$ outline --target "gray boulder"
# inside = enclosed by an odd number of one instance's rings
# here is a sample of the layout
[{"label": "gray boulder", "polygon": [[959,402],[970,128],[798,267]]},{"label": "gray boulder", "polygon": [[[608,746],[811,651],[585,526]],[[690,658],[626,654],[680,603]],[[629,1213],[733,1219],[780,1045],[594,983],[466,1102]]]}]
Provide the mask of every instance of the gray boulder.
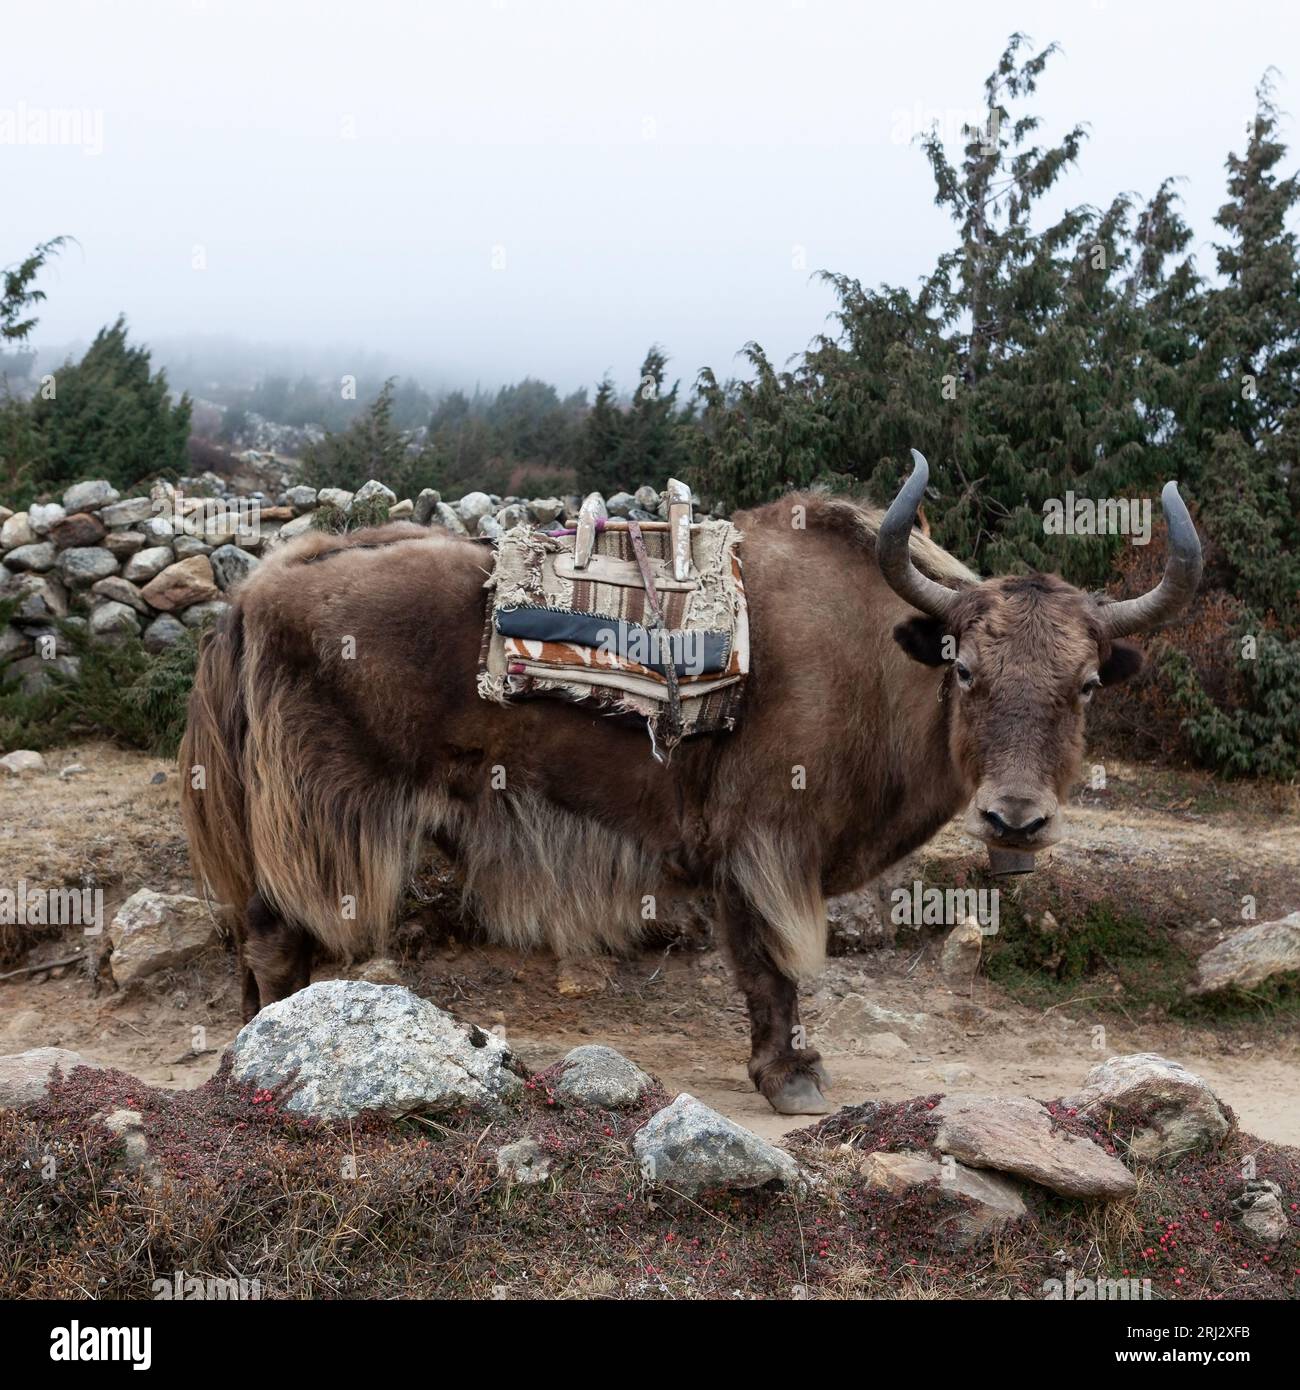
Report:
[{"label": "gray boulder", "polygon": [[464,495],[455,505],[455,510],[472,535],[480,518],[493,511],[492,498],[484,492],[473,491]]},{"label": "gray boulder", "polygon": [[139,523],[138,530],[145,536],[147,545],[163,545],[170,544],[175,536],[175,529],[171,521],[167,516],[155,515],[147,518]]},{"label": "gray boulder", "polygon": [[1198,958],[1195,976],[1186,989],[1191,996],[1215,993],[1231,988],[1251,989],[1272,976],[1300,970],[1300,910],[1278,920],[1255,924],[1238,930]]},{"label": "gray boulder", "polygon": [[119,640],[127,636],[139,634],[139,620],[136,612],[130,605],[112,600],[108,600],[98,605],[92,612],[90,619],[90,632],[96,638],[107,641]]},{"label": "gray boulder", "polygon": [[146,583],[171,565],[175,559],[171,546],[162,545],[148,547],[131,556],[127,561],[122,572],[124,578],[136,584]]},{"label": "gray boulder", "polygon": [[219,599],[195,604],[183,610],[181,614],[181,621],[187,628],[196,629],[214,621],[227,611],[230,605],[227,600]]},{"label": "gray boulder", "polygon": [[916,1187],[934,1183],[939,1192],[955,1199],[949,1207],[946,1203],[935,1225],[936,1233],[952,1237],[959,1246],[967,1246],[1023,1218],[1028,1213],[1019,1186],[1013,1181],[991,1172],[971,1168],[950,1159],[943,1163],[923,1151],[899,1151],[867,1154],[862,1169],[866,1187],[901,1196]]},{"label": "gray boulder", "polygon": [[42,574],[19,574],[7,585],[5,597],[18,600],[11,621],[22,623],[43,623],[55,618],[65,618],[68,613],[68,598],[66,590],[56,578]]},{"label": "gray boulder", "polygon": [[33,750],[15,750],[0,758],[0,773],[6,776],[20,777],[40,773],[46,771],[46,764],[42,754]]},{"label": "gray boulder", "polygon": [[19,546],[6,554],[5,561],[7,567],[14,571],[36,573],[44,573],[53,568],[58,557],[58,553],[54,544],[48,541],[40,541]]},{"label": "gray boulder", "polygon": [[85,511],[94,511],[119,500],[119,493],[107,480],[92,480],[74,484],[65,491],[62,500],[65,511],[70,514]]},{"label": "gray boulder", "polygon": [[107,549],[97,547],[75,547],[64,550],[59,555],[58,566],[62,580],[71,588],[87,588],[98,580],[116,573],[118,569],[118,561]]},{"label": "gray boulder", "polygon": [[55,1047],[42,1047],[16,1054],[0,1057],[0,1109],[13,1109],[39,1101],[45,1096],[52,1076],[57,1071],[66,1077],[77,1066],[92,1066],[77,1052]]},{"label": "gray boulder", "polygon": [[415,499],[411,518],[416,524],[428,526],[435,516],[436,509],[441,500],[440,494],[437,490],[426,488],[421,491]]},{"label": "gray boulder", "polygon": [[292,507],[297,514],[313,509],[318,505],[318,489],[305,485],[297,485],[286,490],[279,498],[279,504]]},{"label": "gray boulder", "polygon": [[141,615],[148,616],[151,611],[144,600],[138,587],[120,575],[114,575],[93,583],[90,591],[93,597],[125,604]]},{"label": "gray boulder", "polygon": [[607,500],[606,505],[609,517],[627,517],[632,509],[636,506],[636,500],[633,494],[625,492],[618,492],[611,495]]},{"label": "gray boulder", "polygon": [[[185,535],[180,535],[173,540],[171,548],[177,560],[185,560],[197,555],[209,555],[213,548],[204,541],[195,536]],[[256,543],[260,544],[260,537]],[[245,544],[252,544],[251,540]]]},{"label": "gray boulder", "polygon": [[634,1136],[633,1147],[645,1179],[691,1196],[706,1188],[756,1188],[774,1180],[796,1189],[805,1184],[801,1171],[791,1156],[708,1107],[685,1092],[653,1116]]},{"label": "gray boulder", "polygon": [[67,513],[60,503],[48,503],[46,504],[34,504],[28,508],[28,522],[36,536],[45,536],[56,526],[65,520]]},{"label": "gray boulder", "polygon": [[1134,1156],[1147,1160],[1174,1158],[1189,1152],[1216,1148],[1233,1126],[1224,1108],[1207,1084],[1179,1064],[1154,1053],[1113,1057],[1090,1070],[1080,1093],[1062,1099],[1061,1104],[1104,1125],[1114,1112],[1140,1113],[1147,1123],[1129,1138]]},{"label": "gray boulder", "polygon": [[287,1107],[298,1113],[337,1119],[372,1109],[390,1114],[439,1113],[463,1107],[492,1111],[522,1090],[522,1082],[509,1070],[510,1054],[500,1038],[466,1025],[401,986],[380,986],[361,981],[336,980],[314,984],[264,1009],[241,1030],[233,1046],[232,1067],[235,1080],[271,1089],[295,1078]]},{"label": "gray boulder", "polygon": [[181,622],[169,614],[163,614],[158,617],[145,629],[142,640],[146,650],[156,654],[166,650],[185,637],[187,630]]},{"label": "gray boulder", "polygon": [[113,946],[109,962],[114,981],[122,988],[131,988],[161,970],[181,964],[217,940],[216,924],[209,904],[187,895],[157,893],[149,889],[140,889],[120,906],[108,930]]},{"label": "gray boulder", "polygon": [[33,695],[50,688],[52,674],[58,674],[75,681],[80,676],[80,660],[74,656],[58,655],[49,659],[34,655],[10,663],[0,674],[4,682],[18,681],[24,694]]},{"label": "gray boulder", "polygon": [[355,494],[351,491],[339,488],[327,488],[319,489],[316,500],[318,506],[334,506],[346,511],[353,501]]},{"label": "gray boulder", "polygon": [[1252,1179],[1244,1182],[1242,1191],[1233,1201],[1233,1220],[1241,1232],[1255,1244],[1266,1248],[1275,1247],[1290,1231],[1290,1221],[1283,1204],[1283,1194],[1280,1185],[1270,1179]]},{"label": "gray boulder", "polygon": [[556,1094],[572,1104],[611,1109],[627,1108],[636,1105],[653,1083],[648,1075],[614,1049],[600,1045],[582,1045],[571,1050],[563,1060],[564,1070],[556,1087]]},{"label": "gray boulder", "polygon": [[396,493],[380,482],[372,479],[363,485],[355,494],[352,505],[368,501],[373,498],[381,498],[387,506],[391,506],[398,501]]},{"label": "gray boulder", "polygon": [[106,504],[101,511],[101,520],[111,529],[133,527],[154,515],[153,501],[148,497],[137,497]]},{"label": "gray boulder", "polygon": [[1049,1114],[1039,1102],[1031,1099],[949,1095],[943,1098],[934,1112],[942,1121],[934,1144],[939,1150],[972,1167],[991,1168],[1028,1179],[1065,1196],[1088,1198],[1113,1198],[1133,1195],[1137,1180],[1124,1164],[1092,1142],[1054,1128]]},{"label": "gray boulder", "polygon": [[128,559],[146,546],[144,533],[136,530],[121,530],[111,532],[104,538],[102,544],[108,551],[120,560]]},{"label": "gray boulder", "polygon": [[465,525],[455,510],[446,503],[440,502],[435,505],[434,512],[434,518],[437,523],[455,535],[462,536],[469,536]]},{"label": "gray boulder", "polygon": [[527,505],[533,520],[540,525],[547,525],[557,520],[564,511],[564,504],[562,500],[554,497],[531,500]]},{"label": "gray boulder", "polygon": [[513,1184],[520,1185],[535,1185],[546,1180],[550,1173],[550,1160],[536,1140],[529,1136],[498,1149],[496,1156],[498,1176]]},{"label": "gray boulder", "polygon": [[656,513],[661,499],[660,493],[654,488],[646,485],[637,488],[634,497],[636,506],[648,513]]},{"label": "gray boulder", "polygon": [[224,592],[232,590],[257,568],[260,562],[256,557],[233,545],[228,544],[213,550],[209,558],[216,581],[220,589]]}]

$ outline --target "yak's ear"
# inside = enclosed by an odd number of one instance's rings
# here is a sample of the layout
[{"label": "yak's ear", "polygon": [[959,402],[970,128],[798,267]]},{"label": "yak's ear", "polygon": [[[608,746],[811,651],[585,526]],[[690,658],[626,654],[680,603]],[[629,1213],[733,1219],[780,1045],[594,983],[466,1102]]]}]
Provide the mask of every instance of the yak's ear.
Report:
[{"label": "yak's ear", "polygon": [[1099,669],[1099,676],[1103,686],[1111,686],[1122,682],[1140,671],[1144,663],[1144,655],[1140,649],[1128,643],[1115,641],[1112,645],[1110,653]]},{"label": "yak's ear", "polygon": [[943,666],[950,659],[943,654],[943,644],[947,629],[942,620],[927,616],[917,616],[897,625],[893,631],[893,638],[907,654],[920,663],[930,666]]}]

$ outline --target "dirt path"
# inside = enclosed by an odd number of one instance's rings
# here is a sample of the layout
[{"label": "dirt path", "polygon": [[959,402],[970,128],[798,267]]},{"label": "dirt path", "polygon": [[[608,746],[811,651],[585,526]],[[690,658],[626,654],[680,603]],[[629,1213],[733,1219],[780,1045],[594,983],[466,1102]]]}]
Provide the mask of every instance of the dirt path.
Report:
[{"label": "dirt path", "polygon": [[[1263,1138],[1300,1145],[1300,1037],[1273,1019],[1221,1028],[1097,1011],[1085,982],[1077,999],[1040,1009],[1018,1003],[980,975],[965,992],[954,992],[935,969],[939,933],[903,933],[896,946],[833,959],[805,1000],[804,1020],[836,1079],[835,1104],[963,1089],[1051,1098],[1077,1089],[1091,1065],[1114,1053],[1157,1050],[1206,1078],[1237,1112],[1244,1128]],[[623,1051],[674,1089],[686,1090],[761,1133],[775,1136],[806,1122],[776,1116],[752,1089],[744,1072],[748,1035],[743,1008],[717,952],[676,949],[610,963],[598,993],[579,999],[560,992],[554,960],[452,943],[403,966],[403,981],[461,1016],[501,1030],[532,1069],[541,1069],[581,1042],[604,1042]],[[1257,897],[1261,919],[1300,907],[1300,810],[1283,794],[1224,801],[1213,783],[1122,766],[1109,769],[1107,793],[1082,795],[1071,809],[1071,836],[1033,881],[1095,890],[1098,884],[1126,906],[1158,903],[1165,918],[1199,931],[1211,917],[1233,926],[1243,894]],[[156,759],[88,744],[48,758],[53,770],[79,763],[85,772],[0,785],[0,850],[6,882],[104,885],[107,912],[137,887],[193,892],[176,809],[176,769]],[[216,949],[137,996],[94,996],[75,967],[0,983],[0,1052],[57,1044],[162,1085],[188,1087],[205,1080],[239,1027],[233,971]],[[958,872],[977,858],[956,827],[949,827],[924,851],[920,872]],[[37,959],[52,959],[67,948],[54,933],[25,943]],[[316,978],[352,973],[326,966]]]}]

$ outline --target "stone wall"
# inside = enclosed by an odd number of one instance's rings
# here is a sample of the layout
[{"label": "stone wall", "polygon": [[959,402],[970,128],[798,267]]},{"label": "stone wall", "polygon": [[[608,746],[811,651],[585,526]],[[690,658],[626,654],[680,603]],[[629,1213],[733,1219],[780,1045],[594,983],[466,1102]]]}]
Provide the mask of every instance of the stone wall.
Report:
[{"label": "stone wall", "polygon": [[[57,502],[39,503],[17,513],[0,505],[0,599],[18,602],[10,624],[0,629],[0,681],[19,681],[28,692],[40,689],[52,669],[76,677],[79,664],[57,622],[62,619],[86,632],[93,641],[116,642],[138,634],[151,652],[161,652],[220,612],[237,586],[274,547],[307,530],[322,507],[349,515],[383,516],[444,528],[458,535],[495,537],[516,524],[552,525],[576,517],[580,497],[523,499],[471,492],[449,503],[431,488],[405,500],[374,479],[355,492],[296,484],[275,495],[238,491],[212,473],[197,478],[155,483],[149,495],[123,497],[105,480],[72,484]],[[607,514],[649,520],[667,517],[662,493],[645,487],[608,498]]]}]

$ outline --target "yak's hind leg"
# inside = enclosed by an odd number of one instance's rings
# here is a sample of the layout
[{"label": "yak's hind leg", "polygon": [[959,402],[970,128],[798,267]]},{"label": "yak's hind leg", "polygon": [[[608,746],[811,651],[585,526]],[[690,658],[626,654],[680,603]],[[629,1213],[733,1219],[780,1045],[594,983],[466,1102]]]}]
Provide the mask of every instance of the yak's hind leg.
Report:
[{"label": "yak's hind leg", "polygon": [[796,983],[776,966],[766,943],[767,924],[740,894],[720,894],[718,905],[723,938],[738,983],[746,998],[751,1028],[751,1057],[747,1070],[756,1087],[780,1114],[825,1114],[832,1109],[822,1092],[831,1083],[817,1051],[807,1048],[799,1015]]},{"label": "yak's hind leg", "polygon": [[241,951],[243,968],[242,997],[245,1022],[251,1019],[260,1009],[305,987],[310,983],[314,943],[312,936],[303,928],[281,917],[255,892],[248,902],[246,913],[246,932]]}]

